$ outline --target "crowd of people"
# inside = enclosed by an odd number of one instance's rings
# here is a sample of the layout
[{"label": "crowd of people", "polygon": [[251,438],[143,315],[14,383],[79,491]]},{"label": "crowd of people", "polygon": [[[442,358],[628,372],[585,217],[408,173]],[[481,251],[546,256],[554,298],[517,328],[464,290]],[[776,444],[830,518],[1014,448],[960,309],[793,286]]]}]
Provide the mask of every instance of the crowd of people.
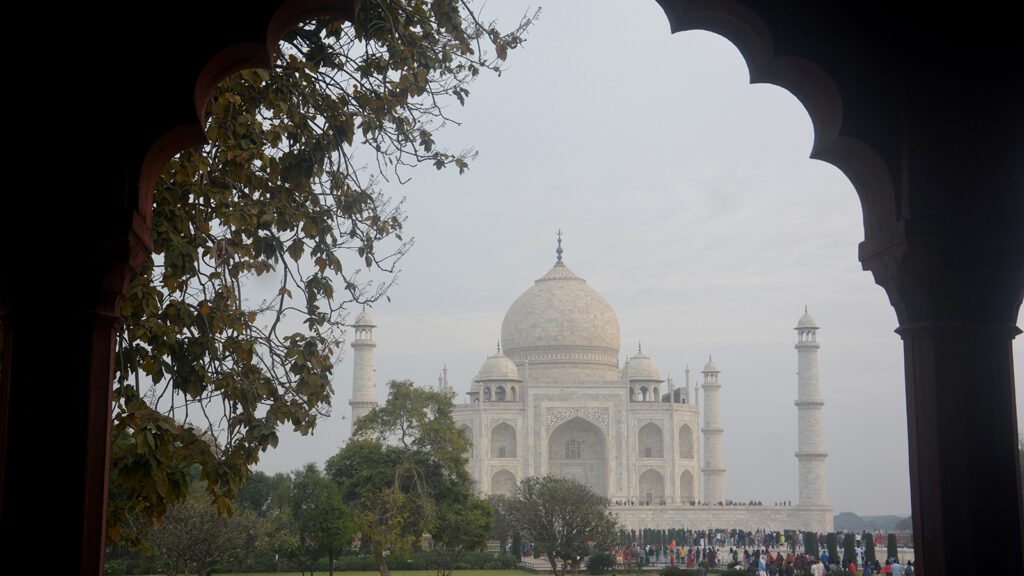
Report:
[{"label": "crowd of people", "polygon": [[743,571],[755,576],[795,576],[808,573],[814,576],[819,576],[844,570],[857,574],[862,573],[866,576],[914,576],[914,563],[909,559],[902,565],[898,559],[887,559],[884,564],[876,560],[870,561],[864,558],[864,548],[858,548],[854,559],[831,558],[826,550],[818,557],[796,552],[779,550],[773,551],[769,548],[745,548],[729,547],[725,553],[720,548],[706,545],[685,546],[673,541],[667,545],[633,543],[629,545],[619,545],[609,550],[617,562],[625,565],[636,564],[643,566],[677,566],[681,568],[695,568],[704,562],[708,567]]},{"label": "crowd of people", "polygon": [[[651,506],[655,505],[662,506],[669,504],[664,498],[632,498],[630,499],[615,499],[610,501],[610,506]],[[721,501],[714,503],[704,502],[698,499],[692,499],[684,503],[693,506],[766,506],[762,501],[753,501],[741,502],[729,500]],[[777,507],[792,506],[791,501],[772,502],[771,506]]]},{"label": "crowd of people", "polygon": [[837,550],[837,558],[829,555],[825,534],[817,535],[821,552],[808,554],[803,548],[803,541],[798,531],[750,531],[731,529],[692,530],[684,529],[661,530],[652,529],[637,531],[620,531],[619,543],[609,551],[618,563],[626,565],[695,567],[705,565],[711,568],[741,570],[756,576],[788,576],[808,573],[817,576],[845,570],[867,576],[914,576],[914,561],[901,562],[894,557],[883,561],[869,560],[861,536],[869,538],[880,545],[875,548],[876,553],[885,550],[883,542],[884,535],[859,535],[851,557],[845,555],[842,549]]}]

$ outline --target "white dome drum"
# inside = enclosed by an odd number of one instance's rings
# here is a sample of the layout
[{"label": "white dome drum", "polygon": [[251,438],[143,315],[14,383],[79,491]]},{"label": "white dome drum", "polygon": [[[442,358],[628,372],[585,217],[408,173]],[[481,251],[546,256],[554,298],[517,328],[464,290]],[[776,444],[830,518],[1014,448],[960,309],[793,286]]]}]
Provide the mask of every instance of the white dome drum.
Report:
[{"label": "white dome drum", "polygon": [[559,260],[554,267],[516,300],[506,313],[502,326],[502,348],[530,381],[542,381],[556,378],[584,381],[616,381],[618,376],[617,361],[620,343],[620,328],[617,316],[607,301]]}]

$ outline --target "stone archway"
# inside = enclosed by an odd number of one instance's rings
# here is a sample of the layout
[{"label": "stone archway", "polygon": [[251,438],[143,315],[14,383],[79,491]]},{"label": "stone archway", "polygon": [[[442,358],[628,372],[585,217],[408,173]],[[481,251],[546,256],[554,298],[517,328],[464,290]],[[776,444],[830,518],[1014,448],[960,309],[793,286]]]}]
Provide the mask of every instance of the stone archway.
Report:
[{"label": "stone archway", "polygon": [[638,449],[640,458],[664,458],[664,436],[661,427],[652,422],[648,422],[641,427],[638,432]]},{"label": "stone archway", "polygon": [[491,458],[515,458],[517,455],[517,445],[516,430],[508,422],[501,422],[492,429],[490,437],[490,450]]},{"label": "stone archway", "polygon": [[664,483],[664,479],[661,473],[653,469],[649,469],[641,474],[639,478],[639,493],[640,499],[648,504],[659,504],[663,502],[665,497]]},{"label": "stone archway", "polygon": [[696,494],[694,476],[688,469],[680,475],[680,501],[687,504],[696,500]]},{"label": "stone archway", "polygon": [[495,495],[513,496],[517,485],[516,476],[509,470],[502,469],[494,473],[490,482],[490,494]]},{"label": "stone archway", "polygon": [[679,430],[679,457],[685,459],[693,459],[695,454],[694,443],[694,435],[691,427],[687,424],[683,424]]},{"label": "stone archway", "polygon": [[561,424],[548,436],[548,472],[553,475],[574,479],[589,487],[598,495],[608,496],[608,450],[604,432],[596,425],[579,417],[574,417]]}]

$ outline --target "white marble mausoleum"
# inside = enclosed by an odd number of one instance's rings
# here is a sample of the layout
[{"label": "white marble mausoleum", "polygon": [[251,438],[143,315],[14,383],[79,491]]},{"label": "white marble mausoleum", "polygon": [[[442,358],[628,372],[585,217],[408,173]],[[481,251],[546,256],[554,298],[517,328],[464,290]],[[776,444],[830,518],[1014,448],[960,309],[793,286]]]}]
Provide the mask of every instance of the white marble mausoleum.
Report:
[{"label": "white marble mausoleum", "polygon": [[[473,440],[469,468],[481,492],[509,494],[523,477],[550,474],[575,478],[610,500],[622,524],[628,528],[703,528],[832,531],[833,514],[827,500],[826,461],[822,432],[822,402],[817,364],[817,325],[806,312],[796,324],[799,378],[797,392],[799,500],[791,505],[739,505],[731,503],[725,491],[725,432],[720,417],[719,389],[729,382],[709,358],[693,388],[689,369],[680,385],[662,376],[654,361],[640,350],[620,364],[620,325],[616,314],[606,300],[563,262],[560,239],[555,265],[514,301],[503,319],[500,346],[484,362],[470,385],[467,402],[455,405],[455,418]],[[353,422],[376,405],[373,374],[374,319],[365,311],[354,322],[354,394],[350,402]],[[444,375],[438,385],[454,395]]]}]

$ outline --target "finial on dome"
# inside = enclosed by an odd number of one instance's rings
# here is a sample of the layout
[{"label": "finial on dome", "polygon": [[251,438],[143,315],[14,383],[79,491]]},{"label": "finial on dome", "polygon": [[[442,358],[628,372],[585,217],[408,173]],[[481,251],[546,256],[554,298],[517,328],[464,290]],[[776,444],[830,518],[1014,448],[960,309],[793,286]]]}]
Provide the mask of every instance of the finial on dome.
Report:
[{"label": "finial on dome", "polygon": [[562,243],[562,232],[559,227],[557,234],[557,248],[556,250],[557,262],[561,262],[562,258],[563,250],[561,245]]},{"label": "finial on dome", "polygon": [[638,353],[642,353],[642,343],[639,339],[638,342]]},{"label": "finial on dome", "polygon": [[805,305],[805,314],[806,314],[810,313],[808,311],[808,307],[809,306]]},{"label": "finial on dome", "polygon": [[497,352],[500,353],[501,353],[501,346],[500,339],[497,343]]}]

